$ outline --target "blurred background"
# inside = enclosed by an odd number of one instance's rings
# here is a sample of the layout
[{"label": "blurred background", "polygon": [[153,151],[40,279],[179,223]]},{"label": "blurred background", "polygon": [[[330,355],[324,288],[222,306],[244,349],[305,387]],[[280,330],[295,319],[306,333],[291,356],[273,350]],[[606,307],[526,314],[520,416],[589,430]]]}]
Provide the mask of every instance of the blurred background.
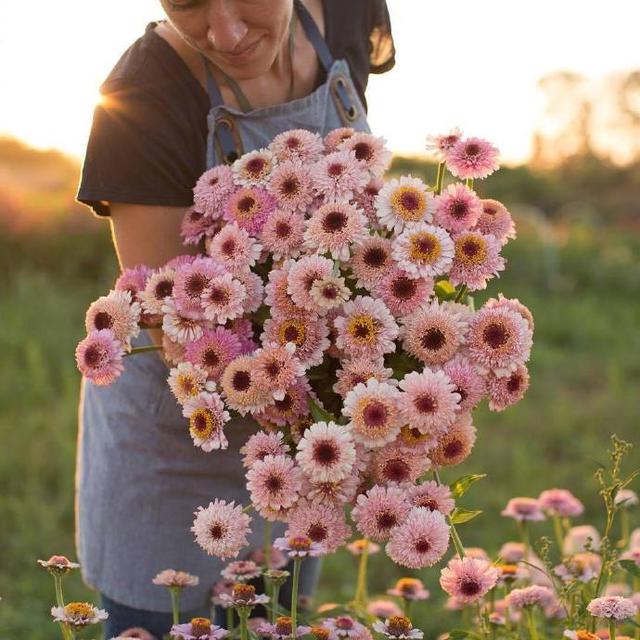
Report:
[{"label": "blurred background", "polygon": [[[569,487],[587,506],[586,520],[603,523],[593,474],[597,460],[605,460],[611,432],[638,445],[640,355],[640,49],[637,44],[640,4],[626,0],[593,3],[543,0],[517,2],[460,0],[449,14],[422,0],[388,0],[397,51],[396,69],[371,81],[368,96],[373,131],[386,137],[395,154],[394,170],[435,181],[435,167],[423,153],[425,135],[460,126],[466,134],[488,138],[503,151],[504,167],[476,186],[481,196],[504,201],[515,217],[519,236],[506,247],[507,271],[476,299],[478,304],[500,291],[530,306],[537,321],[529,391],[523,402],[502,414],[477,413],[478,443],[463,469],[453,469],[443,475],[449,482],[463,473],[488,473],[461,502],[464,507],[486,511],[474,524],[461,525],[463,542],[496,552],[503,541],[516,538],[515,526],[497,515],[511,495],[536,495],[547,487]],[[48,621],[53,585],[34,561],[59,552],[73,558],[73,482],[79,377],[72,353],[84,333],[83,320],[87,305],[110,288],[118,271],[107,225],[74,201],[82,157],[100,84],[123,51],[161,14],[157,0],[68,1],[63,4],[34,0],[0,5],[0,87],[0,265],[3,276],[0,282],[0,424],[3,454],[0,459],[0,638],[43,640],[57,633]],[[322,599],[349,599],[356,573],[344,571],[346,557],[330,558],[319,591]],[[431,637],[449,623],[438,607],[428,606],[416,621]],[[392,577],[375,558],[371,591],[383,592]],[[92,598],[76,575],[66,581],[70,598]],[[434,588],[439,571],[416,573]],[[633,450],[628,468],[640,465],[640,456]],[[551,533],[541,524],[534,533]]]}]

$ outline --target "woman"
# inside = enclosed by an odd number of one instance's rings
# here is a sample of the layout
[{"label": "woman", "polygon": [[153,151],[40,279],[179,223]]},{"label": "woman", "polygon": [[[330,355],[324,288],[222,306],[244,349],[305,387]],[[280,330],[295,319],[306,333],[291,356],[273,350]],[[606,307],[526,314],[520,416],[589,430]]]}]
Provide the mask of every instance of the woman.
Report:
[{"label": "woman", "polygon": [[[155,268],[187,250],[181,244],[179,230],[184,211],[192,202],[192,187],[205,169],[266,145],[277,133],[294,128],[306,128],[323,134],[342,125],[368,131],[363,97],[369,72],[384,72],[394,65],[394,52],[385,0],[160,0],[169,20],[148,25],[145,33],[124,54],[102,87],[103,100],[96,109],[78,197],[100,216],[109,217],[121,268],[144,264]],[[189,530],[195,509],[216,497],[248,503],[238,449],[257,425],[248,419],[228,426],[229,450],[207,454],[191,445],[181,413],[167,386],[167,366],[156,352],[127,359],[125,373],[111,387],[82,386],[77,477],[77,546],[86,582],[99,590],[108,613],[107,638],[130,626],[144,626],[159,636],[171,626],[167,593],[150,582],[155,574],[168,566],[200,576],[200,585],[183,592],[182,605],[186,616],[206,613],[209,591],[222,566],[197,547]],[[142,333],[136,345],[161,342],[157,330]],[[254,517],[254,546],[260,544],[259,524]]]}]

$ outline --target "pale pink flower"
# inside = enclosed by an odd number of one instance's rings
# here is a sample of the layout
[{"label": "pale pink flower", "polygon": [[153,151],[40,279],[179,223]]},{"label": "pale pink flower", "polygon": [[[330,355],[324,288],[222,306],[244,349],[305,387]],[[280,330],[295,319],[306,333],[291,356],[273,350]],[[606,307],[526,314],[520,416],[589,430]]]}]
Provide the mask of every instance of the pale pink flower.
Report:
[{"label": "pale pink flower", "polygon": [[431,566],[441,559],[448,547],[450,530],[442,513],[421,507],[414,507],[398,526],[391,530],[389,541],[386,546],[386,552],[395,563],[409,568],[418,569]]},{"label": "pale pink flower", "polygon": [[276,208],[276,201],[270,193],[261,187],[242,187],[233,192],[226,201],[223,214],[226,221],[233,222],[253,236],[257,235],[262,229],[266,221]]},{"label": "pale pink flower", "polygon": [[306,500],[300,500],[288,515],[288,532],[290,536],[306,536],[313,542],[323,545],[327,553],[333,553],[344,544],[351,534],[351,530],[346,521],[344,510],[339,507],[313,503]]},{"label": "pale pink flower", "polygon": [[198,245],[203,238],[214,235],[219,228],[219,221],[205,215],[204,211],[193,206],[185,212],[182,220],[180,230],[180,235],[185,245]]},{"label": "pale pink flower", "polygon": [[401,267],[394,267],[380,280],[373,286],[372,292],[375,296],[380,297],[385,304],[396,318],[402,318],[418,310],[427,304],[434,290],[434,282],[432,278],[415,278]]},{"label": "pale pink flower", "polygon": [[46,568],[49,573],[56,576],[66,575],[69,571],[80,567],[79,563],[71,562],[66,556],[60,555],[53,555],[47,560],[37,560],[38,564]]},{"label": "pale pink flower", "polygon": [[235,223],[226,224],[215,236],[207,242],[207,253],[212,257],[227,267],[230,272],[235,274],[253,267],[260,258],[262,247],[257,241]]},{"label": "pale pink flower", "polygon": [[255,462],[263,460],[267,455],[278,456],[287,454],[289,450],[289,446],[283,441],[284,435],[282,432],[269,432],[260,431],[250,436],[239,452],[243,454],[243,465],[249,469]]},{"label": "pale pink flower", "polygon": [[[554,567],[554,573],[566,583],[576,580],[586,583],[599,575],[602,564],[602,559],[598,554],[591,552],[577,553],[564,560],[563,563]],[[609,593],[606,595],[613,595]]]},{"label": "pale pink flower", "polygon": [[453,236],[454,248],[454,256],[449,275],[450,282],[455,286],[465,284],[469,290],[473,291],[485,289],[489,280],[505,269],[505,259],[500,255],[501,243],[493,235],[485,235],[477,231],[463,231]]},{"label": "pale pink flower", "polygon": [[355,441],[361,443],[370,448],[377,448],[396,439],[402,425],[399,407],[399,393],[397,389],[387,383],[371,378],[367,382],[356,385],[346,396],[342,413],[351,419],[348,426]]},{"label": "pale pink flower", "polygon": [[451,492],[448,486],[440,484],[431,480],[418,485],[413,486],[408,488],[408,498],[412,506],[428,508],[427,509],[440,511],[444,515],[449,515],[452,511],[455,505]]},{"label": "pale pink flower", "polygon": [[113,290],[107,295],[99,298],[91,304],[86,313],[85,320],[85,327],[88,334],[93,331],[110,330],[115,338],[128,350],[130,349],[131,339],[139,335],[139,324],[141,312],[141,305],[137,302],[132,302],[132,294],[128,291]]},{"label": "pale pink flower", "polygon": [[380,224],[389,230],[399,232],[403,230],[408,223],[431,222],[435,203],[433,195],[428,191],[426,186],[422,180],[408,176],[402,176],[398,179],[393,179],[387,182],[380,190],[375,200],[375,206]]},{"label": "pale pink flower", "polygon": [[151,268],[143,264],[124,269],[114,284],[115,291],[129,292],[131,295],[131,300],[139,302],[141,301],[140,295],[145,288],[147,280],[153,272]]},{"label": "pale pink flower", "polygon": [[179,624],[173,624],[170,631],[170,637],[182,640],[218,640],[228,635],[228,631],[211,623],[208,618],[198,617],[192,619],[189,623]]},{"label": "pale pink flower", "polygon": [[615,496],[614,500],[614,504],[619,505],[623,508],[627,508],[638,505],[640,501],[637,494],[632,490],[627,488],[618,490]]},{"label": "pale pink flower", "polygon": [[314,200],[314,181],[310,167],[298,158],[293,158],[279,164],[271,176],[267,188],[276,199],[278,206],[281,210],[291,212],[300,211],[304,213]]},{"label": "pale pink flower", "polygon": [[367,555],[373,555],[379,553],[381,546],[365,538],[361,538],[354,541],[346,545],[347,550],[354,556],[359,556],[363,554],[366,548]]},{"label": "pale pink flower", "polygon": [[385,619],[391,616],[402,616],[402,610],[394,601],[383,599],[377,599],[369,602],[367,606],[367,613],[378,618]]},{"label": "pale pink flower", "polygon": [[231,562],[221,571],[221,575],[224,579],[234,583],[243,583],[254,579],[260,576],[262,572],[261,568],[253,560],[241,560]]},{"label": "pale pink flower", "polygon": [[355,247],[349,264],[351,267],[356,278],[356,286],[361,287],[365,287],[370,289],[384,277],[387,275],[388,271],[394,264],[392,257],[392,245],[391,240],[374,234],[373,236],[365,237],[360,244]]},{"label": "pale pink flower", "polygon": [[262,230],[260,238],[264,249],[272,254],[274,261],[291,258],[295,258],[299,256],[303,246],[305,223],[304,216],[298,212],[291,212],[284,210],[276,210],[266,222]]},{"label": "pale pink flower", "polygon": [[416,601],[428,599],[430,595],[429,591],[425,589],[422,581],[416,578],[405,578],[398,579],[394,588],[386,590],[388,594],[398,597],[408,601]]},{"label": "pale pink flower", "polygon": [[305,478],[303,485],[303,493],[307,499],[315,503],[333,506],[341,506],[351,503],[355,497],[360,487],[361,482],[359,476],[355,474],[338,481],[316,482]]},{"label": "pale pink flower", "polygon": [[356,194],[352,202],[361,209],[365,215],[368,221],[370,229],[375,230],[380,230],[381,228],[377,215],[375,204],[375,200],[384,184],[383,180],[379,178],[372,178],[365,187],[365,188]]},{"label": "pale pink flower", "polygon": [[199,583],[199,578],[184,571],[178,571],[171,569],[166,569],[157,574],[152,580],[153,584],[170,588],[180,588],[197,586]]},{"label": "pale pink flower", "polygon": [[291,558],[301,558],[318,556],[326,553],[326,548],[322,543],[315,542],[305,535],[292,536],[287,530],[284,537],[277,538],[274,542],[274,548],[284,552]]},{"label": "pale pink flower", "polygon": [[354,194],[362,190],[369,181],[369,175],[365,167],[356,158],[354,152],[342,151],[335,151],[325,156],[315,163],[311,169],[316,193],[323,198],[325,202],[348,202],[353,198]]},{"label": "pale pink flower", "polygon": [[360,161],[373,177],[382,177],[390,165],[392,154],[385,146],[386,140],[381,137],[377,137],[370,133],[362,132],[357,132],[347,138],[338,146],[338,150],[350,151],[354,153],[357,160]]},{"label": "pale pink flower", "polygon": [[273,343],[268,343],[262,348],[255,351],[253,355],[254,359],[254,372],[258,384],[268,389],[272,394],[275,400],[283,400],[287,389],[296,383],[297,379],[304,375],[305,369],[295,354],[296,348],[293,342],[288,342],[284,345]]},{"label": "pale pink flower", "polygon": [[449,231],[455,233],[473,228],[477,223],[482,212],[482,203],[474,191],[462,183],[450,184],[441,195],[435,197],[434,221]]},{"label": "pale pink flower", "polygon": [[340,144],[355,134],[356,132],[352,127],[340,127],[329,132],[324,138],[324,144],[328,152],[334,152]]},{"label": "pale pink flower", "polygon": [[296,345],[296,356],[306,368],[318,365],[322,362],[324,353],[329,347],[331,343],[328,339],[329,329],[326,321],[321,318],[315,319],[300,317],[282,316],[278,315],[269,319],[265,322],[263,332],[261,336],[263,343],[275,342],[281,345],[291,342]]},{"label": "pale pink flower", "polygon": [[501,515],[512,518],[518,521],[541,521],[545,519],[545,515],[541,510],[538,500],[534,498],[524,497],[517,497],[509,500],[505,509],[501,510]]},{"label": "pale pink flower", "polygon": [[423,222],[408,225],[393,241],[392,255],[399,265],[415,278],[436,276],[447,272],[451,266],[454,258],[454,243],[450,236],[444,229]]},{"label": "pale pink flower", "polygon": [[240,341],[241,349],[241,355],[251,354],[258,347],[254,339],[254,331],[251,321],[247,318],[243,317],[228,321],[225,324],[225,328],[229,329],[238,339]]},{"label": "pale pink flower", "polygon": [[108,614],[105,610],[99,609],[89,603],[83,602],[71,602],[64,606],[52,606],[51,612],[54,622],[61,623],[68,627],[80,628],[99,623],[108,618]]},{"label": "pale pink flower", "polygon": [[333,267],[333,261],[322,256],[316,255],[304,256],[299,259],[288,264],[288,286],[287,291],[294,303],[304,309],[315,311],[316,304],[310,292],[313,285],[316,280],[321,280],[332,275]]},{"label": "pale pink flower", "polygon": [[215,219],[222,217],[224,204],[228,197],[234,189],[232,169],[226,165],[219,165],[205,172],[198,180],[194,188],[194,203],[196,208],[202,211],[209,217]]},{"label": "pale pink flower", "polygon": [[171,369],[167,381],[172,392],[182,406],[188,400],[194,398],[200,393],[205,390],[205,385],[207,382],[207,372],[201,367],[190,362],[181,362],[175,367]]},{"label": "pale pink flower", "polygon": [[301,484],[301,475],[300,470],[291,458],[285,455],[267,455],[261,460],[255,461],[247,472],[247,488],[251,495],[251,501],[262,516],[270,520],[276,515],[291,508],[298,501]]},{"label": "pale pink flower", "polygon": [[204,317],[202,306],[202,295],[213,278],[224,274],[226,270],[218,261],[210,257],[199,257],[191,262],[185,263],[176,269],[172,295],[176,310],[182,316],[195,320],[200,320]]},{"label": "pale pink flower", "polygon": [[481,199],[482,211],[475,228],[484,234],[490,234],[494,236],[504,245],[511,239],[516,238],[516,232],[514,223],[510,213],[503,204],[495,200],[489,199]]},{"label": "pale pink flower", "polygon": [[247,269],[246,271],[238,272],[235,276],[240,283],[245,287],[246,292],[246,296],[243,302],[243,309],[246,314],[255,313],[262,306],[265,294],[264,284],[259,274]]},{"label": "pale pink flower", "polygon": [[279,134],[275,137],[269,145],[269,148],[280,162],[294,158],[298,158],[305,163],[315,162],[323,152],[323,145],[322,138],[316,133],[303,129],[292,129]]},{"label": "pale pink flower", "polygon": [[464,604],[468,604],[476,602],[483,597],[496,585],[498,578],[498,570],[489,562],[485,560],[464,557],[464,558],[453,557],[445,568],[441,570],[440,585],[444,591]]},{"label": "pale pink flower", "polygon": [[486,394],[486,384],[485,379],[478,371],[466,355],[459,354],[443,365],[443,371],[448,375],[455,387],[456,392],[462,397],[459,403],[459,411],[466,412],[475,408]]},{"label": "pale pink flower", "polygon": [[527,367],[523,364],[518,363],[516,369],[506,376],[502,377],[497,377],[491,371],[487,376],[486,381],[489,400],[489,408],[493,411],[501,411],[519,402],[524,396],[529,386],[529,375]]},{"label": "pale pink flower", "polygon": [[467,335],[467,346],[470,359],[487,372],[491,370],[496,376],[506,376],[517,370],[518,366],[528,360],[532,344],[532,333],[525,320],[517,312],[502,308],[482,308],[471,318]]},{"label": "pale pink flower", "polygon": [[248,152],[233,162],[231,167],[235,184],[245,186],[265,186],[272,172],[277,164],[276,160],[272,152],[266,149],[261,149]]},{"label": "pale pink flower", "polygon": [[444,161],[448,153],[458,141],[460,141],[462,137],[462,132],[457,126],[445,134],[427,136],[425,148],[427,151],[431,151],[440,161]]},{"label": "pale pink flower", "polygon": [[443,371],[434,371],[426,368],[420,373],[414,371],[406,375],[400,382],[399,387],[404,393],[400,396],[399,403],[405,424],[409,424],[423,433],[436,437],[447,430],[456,420],[460,395],[455,391],[455,387]]},{"label": "pale pink flower", "polygon": [[353,509],[351,514],[358,531],[363,535],[376,541],[386,541],[393,530],[405,521],[411,509],[404,490],[394,486],[383,487],[375,486],[364,494],[358,495],[356,505]]},{"label": "pale pink flower", "polygon": [[321,482],[333,482],[341,480],[350,474],[355,461],[356,452],[352,437],[348,430],[344,427],[331,422],[317,422],[304,432],[303,436],[299,443],[296,459],[302,470],[312,481]]},{"label": "pale pink flower", "polygon": [[638,608],[632,600],[619,596],[608,596],[594,599],[587,605],[587,610],[593,617],[610,619],[621,621],[631,618],[637,614]]},{"label": "pale pink flower", "polygon": [[311,627],[301,625],[297,625],[294,634],[293,627],[292,618],[285,616],[279,616],[276,620],[275,624],[268,623],[266,622],[257,627],[257,631],[261,636],[265,636],[275,640],[292,640],[306,635],[311,631]]},{"label": "pale pink flower", "polygon": [[329,629],[331,634],[330,639],[337,638],[340,640],[371,640],[371,634],[365,626],[351,617],[346,615],[341,615],[334,618],[327,618],[322,625]]},{"label": "pale pink flower", "polygon": [[179,344],[183,345],[189,342],[199,339],[203,334],[203,328],[198,320],[185,317],[178,312],[172,298],[167,297],[161,307],[163,315],[162,324],[162,329],[169,339]]},{"label": "pale pink flower", "polygon": [[467,458],[472,449],[476,439],[476,428],[473,426],[470,413],[463,413],[445,434],[438,437],[437,445],[429,450],[429,456],[434,466],[440,467],[456,465],[459,464]]},{"label": "pale pink flower", "polygon": [[227,365],[241,353],[241,346],[240,341],[234,333],[223,327],[217,327],[212,330],[203,330],[202,336],[196,340],[186,344],[184,348],[184,360],[200,367],[206,371],[209,379],[218,381]]},{"label": "pale pink flower", "polygon": [[343,306],[341,314],[335,318],[334,325],[337,330],[336,346],[349,354],[353,357],[364,356],[374,357],[395,351],[395,345],[394,341],[398,335],[398,326],[393,317],[384,303],[367,296],[358,296],[353,300],[346,302]]},{"label": "pale pink flower", "polygon": [[345,202],[330,202],[317,208],[307,222],[307,228],[304,234],[305,242],[305,248],[320,254],[329,253],[334,259],[345,261],[349,260],[351,244],[358,242],[366,236],[366,220],[362,212],[353,205]]},{"label": "pale pink flower", "polygon": [[314,301],[319,312],[322,314],[339,307],[351,297],[351,291],[346,285],[344,278],[336,276],[330,276],[322,279],[315,280],[310,290],[310,294]]},{"label": "pale pink flower", "polygon": [[464,344],[468,325],[463,315],[456,312],[456,309],[435,300],[402,320],[403,325],[400,332],[404,347],[407,352],[420,360],[427,365],[441,365],[452,359]]},{"label": "pale pink flower", "polygon": [[206,319],[219,324],[224,324],[227,320],[231,320],[241,316],[244,311],[243,304],[247,297],[247,290],[240,280],[235,278],[230,273],[211,278],[201,295],[201,306],[203,310],[203,314]]},{"label": "pale pink flower", "polygon": [[229,446],[223,430],[224,424],[230,420],[230,415],[225,409],[224,403],[218,394],[214,392],[203,392],[194,398],[188,398],[184,404],[183,414],[189,421],[189,431],[195,446],[200,448],[204,451],[209,452],[215,449],[225,449]]},{"label": "pale pink flower", "polygon": [[305,318],[311,315],[308,310],[295,304],[288,293],[288,277],[290,268],[297,263],[295,260],[287,260],[283,263],[281,268],[275,268],[270,271],[268,277],[268,282],[265,287],[265,304],[271,308],[271,316],[289,316]]},{"label": "pale pink flower", "polygon": [[630,560],[634,562],[636,566],[640,567],[640,547],[632,547],[630,550],[626,551],[620,555],[620,560]]},{"label": "pale pink flower", "polygon": [[220,385],[225,397],[228,407],[237,411],[243,416],[250,412],[258,411],[273,402],[273,397],[269,390],[259,384],[255,369],[255,359],[251,356],[239,356],[227,365],[220,380]]},{"label": "pale pink flower", "polygon": [[236,505],[233,501],[229,503],[223,500],[216,499],[205,508],[201,506],[193,513],[196,517],[191,530],[195,535],[196,542],[209,554],[223,559],[237,556],[241,548],[248,544],[247,536],[250,532],[249,525],[251,518],[243,510],[241,505]]},{"label": "pale pink flower", "polygon": [[172,295],[175,272],[172,268],[165,267],[150,275],[145,288],[141,295],[143,311],[147,314],[157,316],[161,316],[162,312],[162,306],[166,298]]},{"label": "pale pink flower", "polygon": [[568,556],[583,551],[588,548],[589,550],[598,551],[600,547],[601,536],[596,529],[590,525],[578,525],[570,528],[565,537],[563,544],[563,555]]},{"label": "pale pink flower", "polygon": [[538,606],[545,608],[554,602],[555,598],[553,591],[549,588],[544,586],[533,585],[526,587],[513,589],[506,597],[506,603],[510,608],[517,609],[521,609],[525,607]]},{"label": "pale pink flower", "polygon": [[526,320],[529,327],[533,332],[534,328],[534,321],[533,316],[530,310],[516,298],[506,298],[503,294],[499,293],[497,298],[491,298],[487,300],[483,306],[486,308],[507,308],[518,313]]},{"label": "pale pink flower", "polygon": [[117,379],[123,370],[122,358],[124,353],[122,345],[114,336],[113,332],[109,329],[91,331],[88,336],[77,345],[75,355],[77,366],[82,375],[95,384],[102,386],[109,385]]},{"label": "pale pink flower", "polygon": [[507,542],[502,545],[498,554],[499,557],[504,563],[515,564],[526,558],[525,557],[525,548],[523,543],[517,542]]},{"label": "pale pink flower", "polygon": [[394,442],[375,450],[372,455],[371,469],[373,481],[377,484],[384,485],[392,483],[401,484],[414,482],[428,470],[430,461],[425,452],[408,449],[398,442]]},{"label": "pale pink flower", "polygon": [[387,618],[385,622],[377,621],[373,623],[372,628],[377,632],[389,638],[400,640],[412,640],[410,639],[420,640],[425,636],[421,630],[414,628],[409,618],[402,615],[393,615]]},{"label": "pale pink flower", "polygon": [[336,382],[333,386],[333,391],[344,398],[358,383],[366,383],[370,378],[374,378],[381,382],[390,381],[393,374],[393,369],[384,367],[384,357],[379,357],[371,359],[367,357],[361,357],[341,361],[341,368],[336,371]]},{"label": "pale pink flower", "polygon": [[308,402],[310,395],[311,388],[306,378],[302,377],[286,389],[284,396],[281,400],[277,400],[265,408],[259,413],[254,415],[257,421],[266,420],[272,425],[283,426],[293,424],[309,415],[309,411]]},{"label": "pale pink flower", "polygon": [[459,140],[447,153],[446,160],[447,169],[456,177],[460,179],[483,179],[490,175],[499,168],[499,150],[487,141],[476,137]]}]

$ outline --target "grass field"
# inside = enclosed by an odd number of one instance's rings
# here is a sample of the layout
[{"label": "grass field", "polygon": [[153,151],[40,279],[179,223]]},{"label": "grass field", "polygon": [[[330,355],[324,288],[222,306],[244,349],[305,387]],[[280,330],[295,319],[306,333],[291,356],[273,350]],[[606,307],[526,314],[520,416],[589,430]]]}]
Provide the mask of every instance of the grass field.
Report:
[{"label": "grass field", "polygon": [[[520,237],[507,248],[508,270],[477,302],[500,291],[519,298],[532,309],[537,323],[531,369],[532,384],[526,399],[516,408],[497,415],[481,409],[477,414],[478,441],[473,454],[463,467],[444,474],[445,481],[467,472],[487,473],[489,477],[475,486],[463,500],[463,507],[486,510],[480,518],[460,528],[463,541],[495,552],[502,542],[515,536],[513,525],[497,515],[510,496],[535,494],[554,486],[571,488],[586,504],[589,518],[599,517],[597,492],[592,476],[596,459],[603,458],[611,432],[638,444],[638,391],[640,380],[639,238],[578,223],[568,228],[549,229],[534,218],[520,221]],[[52,581],[34,562],[55,552],[73,556],[73,481],[79,376],[72,356],[77,342],[82,336],[84,311],[90,302],[108,289],[116,272],[105,224],[99,234],[59,235],[19,240],[2,234],[0,256],[4,276],[0,285],[0,346],[3,362],[0,372],[2,455],[0,459],[0,597],[0,639],[43,640],[57,636],[48,614],[53,598]],[[344,570],[351,559],[340,555],[327,560],[320,589],[321,599],[338,600],[351,597],[355,572]],[[416,620],[429,637],[446,627],[448,617],[441,612],[439,593]],[[379,556],[372,563],[370,592],[383,592],[399,573]],[[88,593],[77,576],[67,580],[69,598],[86,598]],[[418,574],[432,587],[437,583],[438,569]],[[638,451],[633,451],[629,466],[640,466]]]}]

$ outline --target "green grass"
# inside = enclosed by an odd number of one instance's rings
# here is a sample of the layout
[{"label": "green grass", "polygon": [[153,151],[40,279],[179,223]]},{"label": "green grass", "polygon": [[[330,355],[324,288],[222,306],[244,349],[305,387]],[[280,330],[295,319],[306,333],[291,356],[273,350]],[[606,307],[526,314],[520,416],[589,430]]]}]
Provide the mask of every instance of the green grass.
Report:
[{"label": "green grass", "polygon": [[[503,541],[516,537],[513,524],[497,515],[510,496],[533,495],[553,486],[570,488],[586,503],[589,519],[602,522],[593,475],[596,460],[604,458],[611,431],[637,444],[638,387],[640,380],[640,304],[638,297],[640,243],[637,238],[582,226],[556,231],[544,243],[525,220],[520,222],[521,237],[506,248],[510,268],[476,303],[500,291],[519,298],[532,309],[537,324],[531,367],[531,389],[522,404],[499,415],[482,409],[477,413],[478,441],[472,456],[462,467],[443,473],[446,481],[465,473],[488,473],[488,478],[475,485],[462,501],[463,506],[486,511],[475,522],[459,527],[464,544],[484,547],[494,554]],[[83,334],[83,315],[89,303],[109,288],[116,270],[105,226],[100,234],[21,239],[2,236],[0,252],[4,276],[0,289],[0,391],[2,450],[0,461],[0,597],[0,639],[44,640],[57,636],[48,616],[54,593],[51,579],[34,562],[57,552],[73,557],[73,482],[79,377],[73,358],[74,347]],[[319,597],[324,600],[344,600],[352,596],[356,562],[341,553],[326,561]],[[381,593],[401,574],[380,556],[372,558],[370,592]],[[428,636],[446,627],[448,618],[436,604],[425,607],[417,620]],[[76,575],[66,580],[69,599],[92,597]],[[418,573],[437,595],[438,569]],[[640,466],[638,452],[634,450],[629,466]]]}]

